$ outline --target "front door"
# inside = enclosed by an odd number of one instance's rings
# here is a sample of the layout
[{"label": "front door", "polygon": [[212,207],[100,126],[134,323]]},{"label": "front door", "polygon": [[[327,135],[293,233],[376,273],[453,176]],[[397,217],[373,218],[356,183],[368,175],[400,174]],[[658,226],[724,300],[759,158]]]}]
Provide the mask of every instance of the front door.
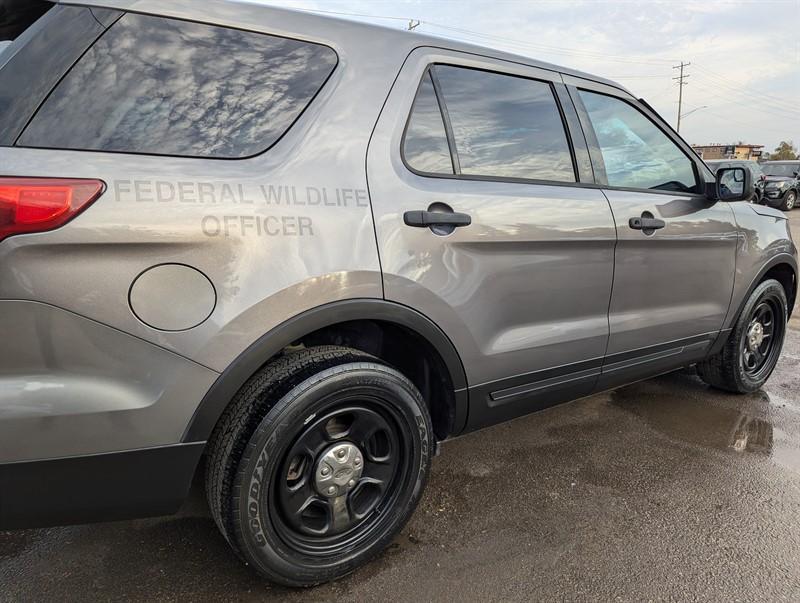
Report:
[{"label": "front door", "polygon": [[584,124],[595,168],[614,214],[618,237],[612,298],[609,311],[610,337],[601,386],[608,387],[689,363],[704,357],[722,327],[730,302],[734,282],[737,230],[732,209],[728,203],[711,201],[702,194],[705,189],[702,164],[689,154],[682,141],[657,124],[657,117],[633,99],[603,86],[590,86],[572,77],[570,91]]},{"label": "front door", "polygon": [[573,157],[567,133],[573,107],[559,106],[559,87],[566,91],[557,72],[437,49],[420,48],[411,53],[388,98],[369,147],[367,169],[386,298],[413,307],[437,323],[456,346],[464,364],[470,388],[469,428],[474,428],[525,413],[542,406],[589,393],[597,381],[608,338],[607,310],[611,292],[615,227],[608,203],[601,190],[577,185],[588,173]]}]

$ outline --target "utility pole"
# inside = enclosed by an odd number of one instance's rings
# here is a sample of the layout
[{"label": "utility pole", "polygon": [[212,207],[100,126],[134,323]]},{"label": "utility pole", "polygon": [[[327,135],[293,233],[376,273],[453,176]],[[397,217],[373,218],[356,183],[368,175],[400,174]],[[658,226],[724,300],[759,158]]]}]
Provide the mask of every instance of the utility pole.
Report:
[{"label": "utility pole", "polygon": [[677,118],[676,132],[680,132],[682,101],[682,94],[683,86],[688,84],[685,80],[689,75],[684,75],[684,68],[689,66],[691,63],[681,61],[680,65],[677,66],[673,66],[673,69],[680,69],[680,75],[671,79],[679,81],[679,94]]},{"label": "utility pole", "polygon": [[407,30],[411,31],[417,28],[421,23],[421,21],[419,20],[410,19],[408,25]]}]

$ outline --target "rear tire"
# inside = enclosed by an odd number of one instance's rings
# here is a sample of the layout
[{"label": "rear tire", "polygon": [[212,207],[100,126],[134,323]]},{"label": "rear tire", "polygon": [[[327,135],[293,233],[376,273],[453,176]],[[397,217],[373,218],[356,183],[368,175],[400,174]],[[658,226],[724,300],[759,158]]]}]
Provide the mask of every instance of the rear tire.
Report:
[{"label": "rear tire", "polygon": [[747,393],[755,391],[762,387],[773,371],[780,355],[786,331],[788,304],[784,289],[778,281],[770,279],[760,284],[750,296],[728,340],[722,350],[698,365],[698,373],[705,382],[718,389],[735,393]]},{"label": "rear tire", "polygon": [[206,477],[207,493],[213,517],[228,541],[243,559],[269,580],[287,586],[311,586],[344,576],[382,551],[408,520],[422,495],[430,467],[433,431],[427,407],[418,390],[405,376],[373,357],[356,350],[334,346],[322,346],[288,354],[261,370],[246,383],[224,414],[212,435]]}]

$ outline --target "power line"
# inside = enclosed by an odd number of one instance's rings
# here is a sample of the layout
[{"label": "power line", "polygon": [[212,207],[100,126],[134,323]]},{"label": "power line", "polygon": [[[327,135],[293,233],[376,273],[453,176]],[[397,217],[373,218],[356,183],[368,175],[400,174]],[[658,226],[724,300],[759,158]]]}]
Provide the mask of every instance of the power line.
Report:
[{"label": "power line", "polygon": [[679,66],[673,66],[673,69],[680,69],[680,76],[671,78],[679,82],[679,94],[677,116],[677,121],[676,132],[680,132],[682,104],[682,97],[683,87],[687,85],[686,78],[690,77],[688,74],[684,75],[684,68],[692,64],[690,63],[684,63],[682,60]]},{"label": "power line", "polygon": [[[769,116],[783,122],[793,123],[793,119],[781,114],[774,113],[762,107],[755,107],[749,104],[729,100],[726,102],[714,104],[716,110],[720,110],[727,107],[738,108],[747,110],[747,114]],[[735,119],[735,123],[744,122],[739,116]]]},{"label": "power line", "polygon": [[340,16],[349,16],[379,19],[394,20],[398,20],[407,22],[411,20],[407,17],[391,16],[377,15],[358,13],[334,11],[320,9],[302,8],[296,8],[294,7],[291,9],[304,12],[328,14]]},{"label": "power line", "polygon": [[[779,130],[763,126],[763,123],[759,122],[754,122],[746,120],[737,120],[737,123],[758,127],[759,131],[766,131],[776,135],[786,136],[786,130]],[[712,118],[730,127],[730,120],[714,113],[715,112],[709,112],[705,114],[705,118]]]},{"label": "power line", "polygon": [[[379,15],[317,9],[296,9],[303,11],[345,16],[402,21],[406,23],[408,30],[413,30],[422,25],[456,33],[481,40],[494,40],[508,46],[548,53],[587,59],[602,59],[609,62],[654,65],[662,66],[672,62],[674,60],[641,57],[637,59],[630,55],[623,56],[579,49],[545,45],[517,39],[513,39],[433,22],[392,15]],[[712,80],[713,84],[752,102],[757,100],[761,111],[765,108],[791,114],[793,119],[799,110],[781,98],[759,92],[758,94],[742,89],[741,84],[728,79],[700,66],[695,66]],[[652,79],[659,77],[654,75],[639,76],[622,75],[608,78],[617,80]],[[688,83],[684,79],[690,76],[682,74],[674,80],[679,81],[679,106],[682,102],[682,87]],[[684,68],[689,65],[681,62]],[[786,114],[777,116],[786,118]],[[681,68],[680,64],[674,68]]]},{"label": "power line", "polygon": [[[699,69],[709,76],[718,81],[724,82],[726,85],[740,91],[744,84],[716,73],[701,65],[695,65],[697,69]],[[798,111],[796,104],[783,98],[769,94],[760,90],[758,96],[762,99],[767,99],[777,104],[784,105],[792,111]]]},{"label": "power line", "polygon": [[611,62],[642,64],[662,66],[674,62],[670,59],[646,59],[642,57],[638,59],[633,59],[630,54],[626,56],[602,53],[572,48],[567,48],[533,43],[528,41],[504,37],[446,25],[428,21],[422,21],[425,25],[481,39],[496,40],[510,46],[525,47],[554,54],[558,54],[586,58],[601,58]]},{"label": "power line", "polygon": [[713,81],[709,83],[699,82],[700,88],[705,91],[705,95],[711,98],[717,98],[722,99],[728,103],[738,105],[753,110],[758,110],[783,119],[792,120],[796,120],[798,116],[796,110],[789,109],[774,105],[761,100],[757,97],[743,91],[739,91],[731,89],[727,90],[718,83]]},{"label": "power line", "polygon": [[800,109],[790,102],[773,97],[775,100],[768,98],[760,92],[756,93],[744,89],[741,84],[729,83],[730,81],[718,76],[702,67],[698,67],[701,71],[710,81],[713,85],[730,95],[736,95],[749,100],[760,105],[766,105],[776,110],[785,112],[790,114],[796,119],[800,113]]},{"label": "power line", "polygon": [[604,75],[605,79],[617,80],[640,79],[663,79],[667,76],[663,75],[618,75],[620,76],[612,75]]},{"label": "power line", "polygon": [[[378,15],[318,9],[308,9],[298,8],[299,11],[345,16],[403,21],[410,25],[407,29],[414,29],[421,25],[437,28],[483,39],[496,40],[512,46],[526,47],[552,53],[589,58],[602,58],[612,62],[658,65],[665,65],[674,61],[670,59],[647,59],[643,57],[636,59],[630,57],[633,55],[618,55],[602,53],[591,51],[532,43],[528,41],[509,38],[441,24],[407,17]],[[410,27],[413,22],[414,26]]]}]

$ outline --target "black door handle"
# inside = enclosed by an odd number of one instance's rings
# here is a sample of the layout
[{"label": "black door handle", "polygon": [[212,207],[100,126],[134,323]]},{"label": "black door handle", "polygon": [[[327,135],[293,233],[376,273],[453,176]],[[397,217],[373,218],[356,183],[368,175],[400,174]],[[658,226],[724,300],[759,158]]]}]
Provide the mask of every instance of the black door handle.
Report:
[{"label": "black door handle", "polygon": [[651,234],[656,230],[664,228],[666,225],[665,221],[653,217],[645,216],[640,217],[634,217],[629,219],[629,228],[636,230],[641,230],[646,234]]},{"label": "black door handle", "polygon": [[416,227],[428,227],[440,225],[458,227],[467,226],[471,224],[471,216],[465,213],[453,212],[436,212],[420,210],[414,210],[404,212],[404,223],[409,226]]}]

